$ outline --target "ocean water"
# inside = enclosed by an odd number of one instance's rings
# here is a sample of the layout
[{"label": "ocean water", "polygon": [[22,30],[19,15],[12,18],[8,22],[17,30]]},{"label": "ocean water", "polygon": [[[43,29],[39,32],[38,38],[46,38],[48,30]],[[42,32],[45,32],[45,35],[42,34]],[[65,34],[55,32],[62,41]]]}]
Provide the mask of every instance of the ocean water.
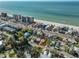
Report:
[{"label": "ocean water", "polygon": [[55,22],[66,24],[72,25],[79,26],[79,2],[26,2],[21,1],[17,2],[0,2],[0,12],[6,12],[10,14],[20,14],[26,16],[33,16],[37,19],[45,20]]}]

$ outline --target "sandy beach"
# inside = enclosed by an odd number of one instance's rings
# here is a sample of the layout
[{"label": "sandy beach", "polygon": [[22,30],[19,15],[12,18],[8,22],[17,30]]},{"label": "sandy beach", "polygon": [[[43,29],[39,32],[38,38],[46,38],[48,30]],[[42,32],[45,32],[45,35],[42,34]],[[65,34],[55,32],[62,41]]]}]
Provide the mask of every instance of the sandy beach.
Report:
[{"label": "sandy beach", "polygon": [[61,27],[65,26],[71,28],[73,28],[75,30],[79,30],[79,27],[77,26],[70,25],[64,24],[53,22],[42,20],[34,19],[35,22],[47,24],[51,24],[57,26],[61,26]]}]

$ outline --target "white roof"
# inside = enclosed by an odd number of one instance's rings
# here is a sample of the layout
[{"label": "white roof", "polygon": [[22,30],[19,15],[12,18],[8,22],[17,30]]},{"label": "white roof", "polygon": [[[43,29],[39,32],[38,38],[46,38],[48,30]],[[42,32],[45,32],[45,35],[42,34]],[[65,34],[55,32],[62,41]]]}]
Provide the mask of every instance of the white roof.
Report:
[{"label": "white roof", "polygon": [[40,58],[50,58],[51,57],[51,53],[49,52],[47,55],[47,51],[44,51],[44,54],[41,53]]},{"label": "white roof", "polygon": [[48,54],[47,53],[47,51],[44,51],[44,55]]},{"label": "white roof", "polygon": [[52,53],[49,52],[48,57],[50,58],[52,54]]},{"label": "white roof", "polygon": [[0,41],[0,45],[2,45],[2,41]]},{"label": "white roof", "polygon": [[40,58],[49,58],[48,55],[45,55],[41,53]]},{"label": "white roof", "polygon": [[40,41],[40,38],[35,39],[38,41]]},{"label": "white roof", "polygon": [[26,53],[24,53],[27,58],[31,58],[31,55],[27,53],[27,51],[24,52]]},{"label": "white roof", "polygon": [[13,17],[13,15],[9,14],[8,15],[8,16]]},{"label": "white roof", "polygon": [[74,50],[78,50],[79,48],[75,47],[74,46]]}]

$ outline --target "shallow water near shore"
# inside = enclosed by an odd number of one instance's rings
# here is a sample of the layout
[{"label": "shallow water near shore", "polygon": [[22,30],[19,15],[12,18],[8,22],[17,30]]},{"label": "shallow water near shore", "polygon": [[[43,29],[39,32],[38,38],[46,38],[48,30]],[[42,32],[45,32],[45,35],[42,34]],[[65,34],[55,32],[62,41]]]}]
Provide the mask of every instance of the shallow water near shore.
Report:
[{"label": "shallow water near shore", "polygon": [[27,16],[33,16],[37,19],[40,19],[54,22],[66,24],[72,25],[79,26],[79,2],[25,2],[19,1],[21,2],[0,2],[0,12],[6,12],[10,14],[19,14]]}]

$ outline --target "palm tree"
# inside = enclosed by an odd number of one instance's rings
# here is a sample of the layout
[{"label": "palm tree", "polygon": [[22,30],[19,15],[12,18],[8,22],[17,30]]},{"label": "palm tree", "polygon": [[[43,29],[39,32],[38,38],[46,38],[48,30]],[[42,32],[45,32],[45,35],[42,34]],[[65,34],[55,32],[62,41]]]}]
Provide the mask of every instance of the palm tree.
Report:
[{"label": "palm tree", "polygon": [[57,37],[58,40],[62,41],[64,39],[61,37]]},{"label": "palm tree", "polygon": [[42,52],[42,48],[38,47],[33,47],[31,51],[31,57],[36,58],[38,58],[39,57],[41,52]]},{"label": "palm tree", "polygon": [[55,58],[56,56],[56,59],[59,55],[58,51],[56,49],[52,49],[54,50],[50,51],[52,54],[51,58]]},{"label": "palm tree", "polygon": [[22,58],[24,58],[25,57],[24,52],[19,50],[18,52],[17,50],[17,57]]},{"label": "palm tree", "polygon": [[69,54],[69,46],[66,45],[65,48],[65,52],[68,52]]}]

